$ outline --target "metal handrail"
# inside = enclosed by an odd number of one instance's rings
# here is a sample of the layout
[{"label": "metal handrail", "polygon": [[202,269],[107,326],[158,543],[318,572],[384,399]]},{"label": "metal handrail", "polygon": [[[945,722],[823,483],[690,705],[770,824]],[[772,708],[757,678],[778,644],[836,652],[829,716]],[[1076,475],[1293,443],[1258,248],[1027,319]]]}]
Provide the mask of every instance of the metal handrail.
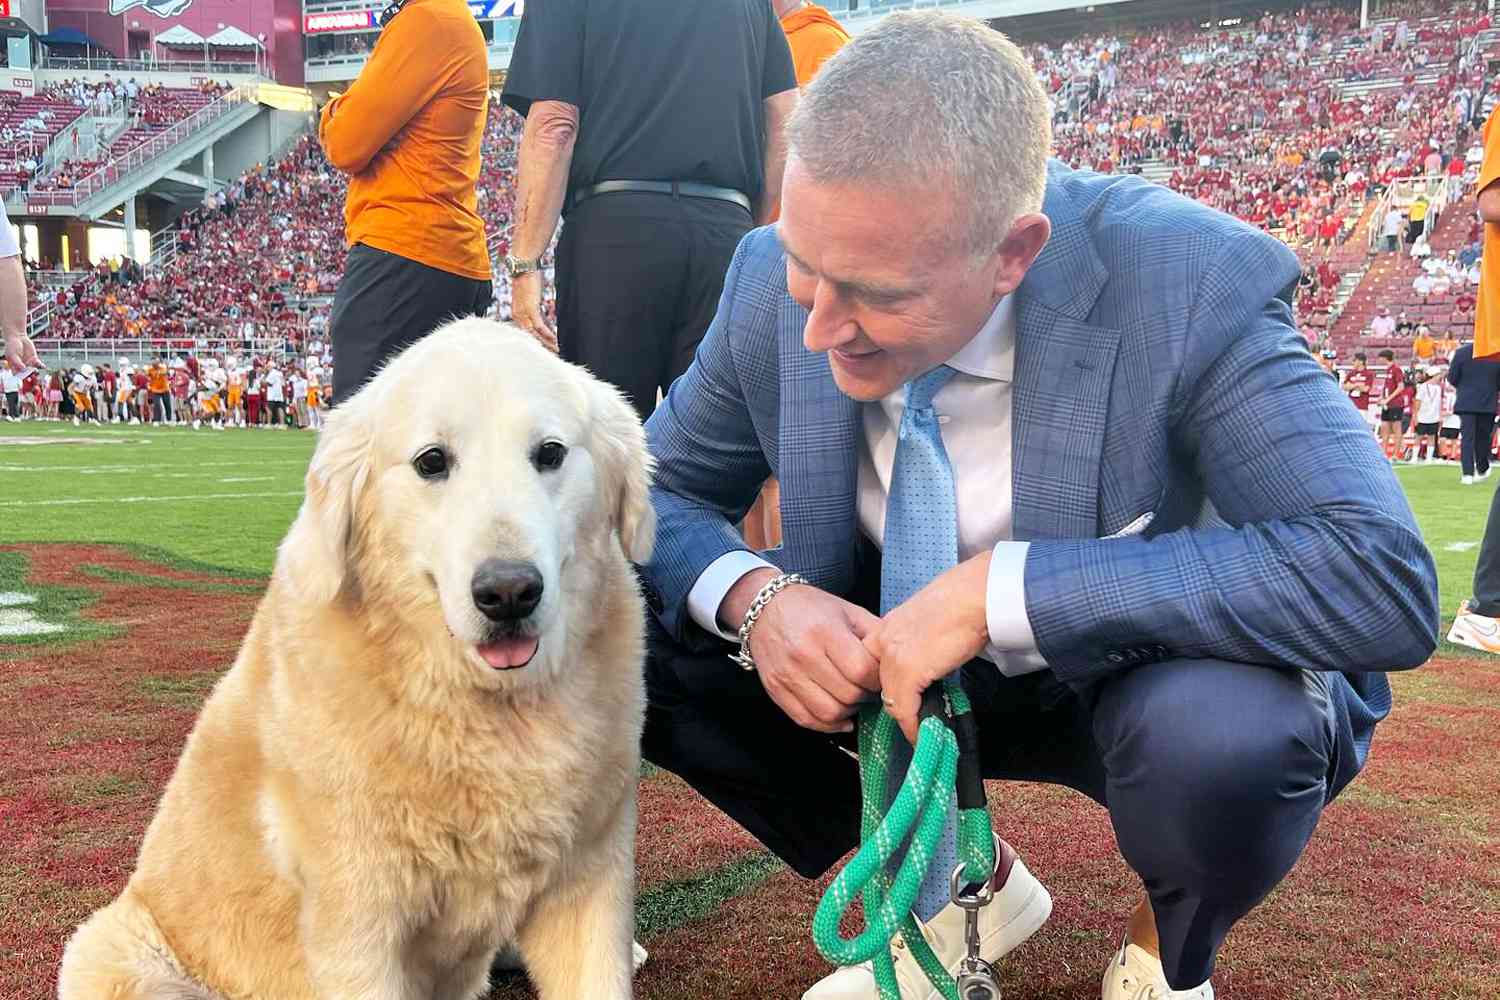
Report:
[{"label": "metal handrail", "polygon": [[131,71],[146,72],[201,72],[231,75],[260,75],[263,66],[255,62],[233,61],[123,59],[113,58],[68,58],[47,56],[39,61],[38,68],[47,69]]},{"label": "metal handrail", "polygon": [[31,191],[24,196],[28,205],[63,207],[74,209],[107,187],[119,182],[133,171],[153,160],[171,147],[185,140],[242,104],[252,100],[251,87],[241,85],[188,117],[174,124],[123,155],[104,164],[68,189],[51,191]]}]

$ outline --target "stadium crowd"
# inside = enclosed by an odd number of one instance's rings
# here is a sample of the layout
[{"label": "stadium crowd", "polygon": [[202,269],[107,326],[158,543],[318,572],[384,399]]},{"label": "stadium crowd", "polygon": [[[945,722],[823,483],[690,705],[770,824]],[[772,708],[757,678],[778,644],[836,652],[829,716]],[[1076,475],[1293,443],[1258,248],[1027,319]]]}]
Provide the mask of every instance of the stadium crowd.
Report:
[{"label": "stadium crowd", "polygon": [[[1355,7],[1319,4],[1226,29],[1181,24],[1029,48],[1030,56],[1054,103],[1056,154],[1067,163],[1104,172],[1137,172],[1270,231],[1296,250],[1306,266],[1295,292],[1298,317],[1314,348],[1324,348],[1345,273],[1364,262],[1366,234],[1381,226],[1380,248],[1415,252],[1409,284],[1416,305],[1451,304],[1457,331],[1473,310],[1477,223],[1462,245],[1434,250],[1425,239],[1426,197],[1391,206],[1384,219],[1372,219],[1379,194],[1404,179],[1446,175],[1472,182],[1477,128],[1497,100],[1474,39],[1491,25],[1483,4],[1405,1],[1382,5],[1382,19],[1361,30]],[[347,184],[309,135],[276,161],[253,169],[176,222],[176,254],[146,270],[126,262],[103,262],[68,288],[44,290],[52,307],[48,338],[147,338],[164,344],[217,341],[247,353],[280,342],[291,357],[326,332],[330,297],[344,268],[343,205]],[[494,260],[510,251],[516,157],[523,122],[495,100],[487,124],[478,197]],[[45,94],[62,111],[123,102],[147,128],[170,122],[187,107],[180,94],[127,80],[103,85],[62,84]],[[1390,327],[1374,316],[1365,331],[1372,349],[1395,345],[1402,358],[1437,371],[1455,346],[1447,319],[1434,313]],[[495,269],[496,314],[508,319],[509,287],[503,267]],[[1349,372],[1333,354],[1324,360],[1331,371]],[[66,175],[40,181],[64,186]]]}]

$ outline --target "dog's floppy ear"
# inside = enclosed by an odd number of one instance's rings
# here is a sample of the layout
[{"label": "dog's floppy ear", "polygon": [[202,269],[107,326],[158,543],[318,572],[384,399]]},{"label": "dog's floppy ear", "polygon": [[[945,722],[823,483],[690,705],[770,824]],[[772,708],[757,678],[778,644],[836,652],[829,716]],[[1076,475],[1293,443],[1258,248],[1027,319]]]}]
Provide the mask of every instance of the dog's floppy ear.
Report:
[{"label": "dog's floppy ear", "polygon": [[648,495],[654,466],[646,449],[644,431],[639,417],[620,392],[605,382],[590,378],[589,390],[592,414],[592,456],[599,471],[602,490],[626,557],[637,564],[649,560],[654,546],[656,517]]},{"label": "dog's floppy ear", "polygon": [[369,473],[369,427],[353,406],[359,402],[357,398],[329,413],[305,478],[306,492],[302,508],[278,551],[278,569],[303,599],[310,603],[327,603],[337,597],[346,577],[355,502]]}]

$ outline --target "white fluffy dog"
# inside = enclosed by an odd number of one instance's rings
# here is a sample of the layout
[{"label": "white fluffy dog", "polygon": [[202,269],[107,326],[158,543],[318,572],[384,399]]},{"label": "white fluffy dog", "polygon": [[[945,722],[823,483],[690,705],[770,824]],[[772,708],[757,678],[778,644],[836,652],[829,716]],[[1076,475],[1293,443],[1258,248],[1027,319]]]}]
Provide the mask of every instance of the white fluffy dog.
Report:
[{"label": "white fluffy dog", "polygon": [[643,707],[643,609],[629,560],[647,559],[655,532],[642,427],[616,390],[554,357],[521,331],[479,319],[449,324],[395,358],[368,386],[331,413],[307,475],[307,493],[238,658],[203,708],[143,842],[136,870],[119,897],[84,923],[68,943],[60,974],[61,1000],[465,1000],[482,993],[491,957],[504,942],[516,941],[542,997],[615,1000],[631,996],[635,797]]}]

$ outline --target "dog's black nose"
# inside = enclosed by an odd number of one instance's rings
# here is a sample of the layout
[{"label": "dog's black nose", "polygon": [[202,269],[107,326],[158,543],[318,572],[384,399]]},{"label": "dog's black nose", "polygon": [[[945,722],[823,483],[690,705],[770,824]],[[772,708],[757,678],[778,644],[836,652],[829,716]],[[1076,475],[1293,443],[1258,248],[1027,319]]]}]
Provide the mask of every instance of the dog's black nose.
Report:
[{"label": "dog's black nose", "polygon": [[471,582],[471,592],[475,605],[488,619],[498,622],[519,620],[531,614],[539,604],[544,591],[544,579],[534,564],[525,562],[491,559],[481,564],[476,571]]}]

